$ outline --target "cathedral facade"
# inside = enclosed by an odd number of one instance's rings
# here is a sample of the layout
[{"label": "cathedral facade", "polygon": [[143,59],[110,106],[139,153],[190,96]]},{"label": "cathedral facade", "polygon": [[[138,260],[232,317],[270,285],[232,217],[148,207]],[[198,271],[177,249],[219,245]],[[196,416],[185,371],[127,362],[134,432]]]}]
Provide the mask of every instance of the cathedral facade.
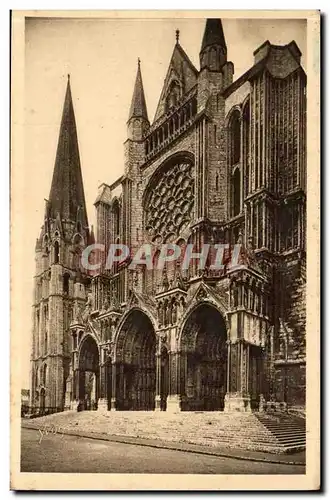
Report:
[{"label": "cathedral facade", "polygon": [[[149,122],[139,61],[128,120],[123,173],[112,185],[101,184],[95,204],[97,224],[95,237],[88,224],[71,88],[68,80],[51,190],[45,208],[44,222],[36,246],[35,299],[33,309],[33,341],[31,361],[31,406],[41,411],[70,409],[194,411],[211,410],[246,411],[305,406],[305,392],[306,176],[306,76],[300,63],[301,53],[294,41],[278,47],[267,41],[254,51],[254,65],[234,82],[234,64],[227,60],[227,48],[221,19],[207,19],[201,44],[199,69],[194,66],[180,44],[178,33],[153,122]],[[175,243],[183,250],[190,243],[197,254],[205,244],[240,244],[246,258],[238,265],[214,271],[208,264],[202,271],[194,260],[185,272],[180,265],[182,255],[175,261],[166,262],[165,268],[138,266],[133,272],[129,267],[129,259],[115,263],[108,270],[103,261],[93,273],[82,266],[81,255],[85,248],[96,243],[103,246],[107,255],[111,244],[126,244],[133,252],[146,243],[152,245],[152,260],[156,264],[162,244]]]}]

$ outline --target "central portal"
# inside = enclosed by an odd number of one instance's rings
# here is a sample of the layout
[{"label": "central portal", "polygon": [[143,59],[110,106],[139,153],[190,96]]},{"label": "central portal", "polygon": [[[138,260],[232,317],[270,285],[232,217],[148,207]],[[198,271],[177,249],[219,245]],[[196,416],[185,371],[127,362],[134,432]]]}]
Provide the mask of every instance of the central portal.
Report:
[{"label": "central portal", "polygon": [[188,411],[218,411],[224,409],[224,401],[226,389],[227,355],[226,340],[227,340],[225,323],[221,314],[214,306],[207,304],[200,304],[189,316],[183,328],[181,339],[181,409]]},{"label": "central portal", "polygon": [[155,331],[151,322],[147,315],[140,310],[136,309],[130,312],[118,334],[116,345],[116,410],[134,410],[147,411],[155,409],[156,382],[156,338]]}]

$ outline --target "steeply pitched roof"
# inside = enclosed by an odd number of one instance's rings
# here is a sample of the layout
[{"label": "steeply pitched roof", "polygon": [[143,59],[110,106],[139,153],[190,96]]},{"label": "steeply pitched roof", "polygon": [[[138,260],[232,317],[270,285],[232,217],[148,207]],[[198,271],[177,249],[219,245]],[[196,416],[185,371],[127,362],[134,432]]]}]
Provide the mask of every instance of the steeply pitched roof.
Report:
[{"label": "steeply pitched roof", "polygon": [[87,215],[81,168],[77,134],[70,82],[70,77],[68,76],[67,86],[63,110],[58,143],[55,164],[49,198],[48,209],[48,213],[50,217],[55,218],[59,214],[61,219],[76,220],[78,210],[78,206],[82,213],[82,223],[86,228],[88,225]]},{"label": "steeply pitched roof", "polygon": [[129,115],[129,120],[134,117],[145,118],[143,119],[148,120],[148,116],[143,85],[142,78],[140,63],[140,60],[138,60],[138,66],[133,95],[130,108]]},{"label": "steeply pitched roof", "polygon": [[202,41],[201,52],[207,47],[213,45],[218,45],[223,47],[227,49],[221,19],[215,18],[207,19],[204,33]]},{"label": "steeply pitched roof", "polygon": [[111,187],[104,183],[99,186],[98,194],[95,202],[94,205],[96,205],[99,203],[107,204],[110,205],[112,200],[111,195]]}]

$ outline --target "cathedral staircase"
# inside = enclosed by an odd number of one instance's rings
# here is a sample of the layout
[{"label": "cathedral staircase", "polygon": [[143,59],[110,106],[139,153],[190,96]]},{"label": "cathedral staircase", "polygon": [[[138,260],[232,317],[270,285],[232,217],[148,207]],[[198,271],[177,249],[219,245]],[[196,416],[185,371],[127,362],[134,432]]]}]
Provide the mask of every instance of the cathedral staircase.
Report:
[{"label": "cathedral staircase", "polygon": [[285,414],[207,412],[180,412],[176,413],[135,411],[111,412],[102,413],[94,411],[77,412],[69,411],[38,418],[25,424],[32,427],[40,428],[40,425],[59,426],[69,432],[84,432],[102,434],[108,434],[114,436],[125,436],[162,441],[197,444],[203,446],[261,451],[271,453],[293,453],[305,449],[305,432],[304,421],[298,417]]},{"label": "cathedral staircase", "polygon": [[279,446],[282,447],[284,452],[289,451],[298,451],[305,448],[306,444],[306,427],[305,420],[297,416],[279,413],[275,414],[255,413],[258,419],[270,433],[274,436],[277,441]]}]

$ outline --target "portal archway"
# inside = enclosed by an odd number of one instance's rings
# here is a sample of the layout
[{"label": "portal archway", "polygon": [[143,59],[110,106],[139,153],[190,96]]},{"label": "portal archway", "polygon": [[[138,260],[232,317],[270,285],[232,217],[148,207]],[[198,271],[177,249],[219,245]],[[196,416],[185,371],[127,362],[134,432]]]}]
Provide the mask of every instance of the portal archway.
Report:
[{"label": "portal archway", "polygon": [[121,327],[117,336],[115,348],[116,356],[116,386],[115,390],[116,394],[116,410],[139,410],[146,411],[155,409],[156,381],[156,337],[154,328],[148,316],[141,309],[133,309],[129,314]]},{"label": "portal archway", "polygon": [[214,306],[207,303],[201,303],[189,315],[182,330],[180,342],[181,358],[180,377],[182,410],[195,411],[208,411],[223,410],[226,390],[227,358],[227,351],[226,342],[227,338],[225,322],[221,314]]},{"label": "portal archway", "polygon": [[79,360],[79,394],[80,410],[92,410],[97,408],[97,403],[99,395],[99,350],[96,342],[92,336],[88,335],[83,341],[80,349]]}]

